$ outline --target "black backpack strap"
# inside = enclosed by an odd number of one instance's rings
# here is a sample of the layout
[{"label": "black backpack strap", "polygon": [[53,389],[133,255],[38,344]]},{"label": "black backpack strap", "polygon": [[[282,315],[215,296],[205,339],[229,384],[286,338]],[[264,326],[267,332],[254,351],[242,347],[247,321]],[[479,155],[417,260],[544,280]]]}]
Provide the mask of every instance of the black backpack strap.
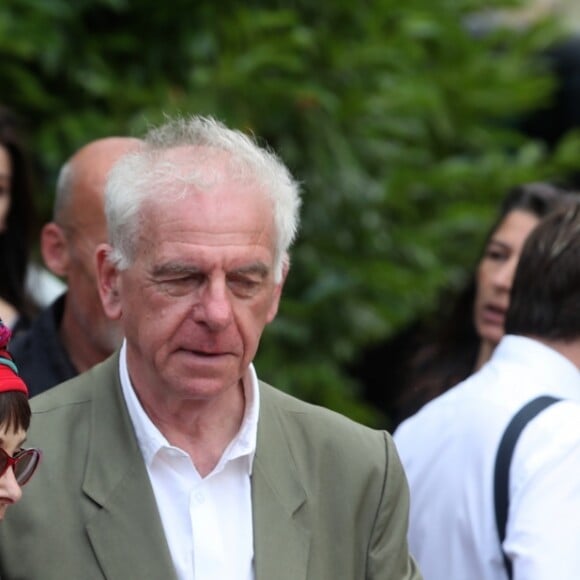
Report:
[{"label": "black backpack strap", "polygon": [[[495,515],[497,529],[501,546],[505,540],[509,499],[509,473],[511,461],[515,446],[522,431],[530,420],[546,408],[561,399],[550,396],[540,396],[525,404],[513,417],[505,430],[499,445],[496,457],[494,473],[494,493]],[[506,569],[510,580],[512,577],[512,562],[501,548]]]}]

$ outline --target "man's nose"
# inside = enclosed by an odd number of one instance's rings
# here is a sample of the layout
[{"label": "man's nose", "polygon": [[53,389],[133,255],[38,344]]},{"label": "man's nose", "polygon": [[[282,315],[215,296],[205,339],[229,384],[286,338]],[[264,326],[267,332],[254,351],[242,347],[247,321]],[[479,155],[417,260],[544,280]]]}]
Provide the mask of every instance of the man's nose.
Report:
[{"label": "man's nose", "polygon": [[195,313],[196,320],[204,323],[213,330],[218,330],[227,326],[230,322],[232,318],[232,313],[231,296],[228,290],[226,282],[222,279],[210,280],[203,288],[201,292]]}]

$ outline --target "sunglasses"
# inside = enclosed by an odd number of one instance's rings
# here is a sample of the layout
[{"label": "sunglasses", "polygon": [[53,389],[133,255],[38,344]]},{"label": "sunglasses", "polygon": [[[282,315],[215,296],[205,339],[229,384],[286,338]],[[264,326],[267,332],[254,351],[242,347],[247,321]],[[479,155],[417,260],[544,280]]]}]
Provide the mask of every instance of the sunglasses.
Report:
[{"label": "sunglasses", "polygon": [[21,486],[25,485],[30,479],[34,473],[40,461],[41,455],[41,450],[33,448],[20,450],[13,456],[9,455],[0,447],[0,477],[3,477],[7,470],[12,467],[14,471],[16,481]]}]

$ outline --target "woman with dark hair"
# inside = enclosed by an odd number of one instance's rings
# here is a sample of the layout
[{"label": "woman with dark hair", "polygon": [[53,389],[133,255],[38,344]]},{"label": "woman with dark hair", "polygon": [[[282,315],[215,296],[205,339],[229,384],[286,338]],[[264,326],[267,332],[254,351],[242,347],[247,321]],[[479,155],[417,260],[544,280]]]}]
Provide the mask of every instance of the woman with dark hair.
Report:
[{"label": "woman with dark hair", "polygon": [[0,106],[0,270],[3,274],[0,278],[0,318],[14,331],[26,325],[35,312],[35,307],[26,290],[26,281],[34,221],[34,209],[31,185],[31,170],[26,149],[23,142],[21,125],[17,116],[7,108]]},{"label": "woman with dark hair", "polygon": [[0,520],[3,519],[7,507],[20,500],[22,494],[21,487],[30,480],[39,463],[41,455],[39,449],[26,449],[22,448],[30,422],[31,412],[28,400],[28,391],[26,385],[18,375],[17,369],[7,347],[11,334],[10,330],[0,320]]},{"label": "woman with dark hair", "polygon": [[411,358],[404,374],[406,378],[400,395],[394,406],[394,426],[417,411],[426,403],[456,385],[486,363],[504,333],[504,322],[510,295],[512,281],[523,245],[527,237],[543,216],[576,198],[577,194],[546,183],[531,183],[518,186],[509,191],[500,208],[499,214],[486,239],[483,251],[473,276],[463,290],[452,303],[451,308],[443,309],[444,314],[430,330],[426,339]]}]

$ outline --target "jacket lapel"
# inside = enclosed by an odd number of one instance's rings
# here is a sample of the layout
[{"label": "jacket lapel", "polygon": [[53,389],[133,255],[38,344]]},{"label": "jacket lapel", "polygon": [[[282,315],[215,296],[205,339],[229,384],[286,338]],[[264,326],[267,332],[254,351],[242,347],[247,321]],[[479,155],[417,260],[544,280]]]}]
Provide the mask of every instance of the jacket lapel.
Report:
[{"label": "jacket lapel", "polygon": [[299,479],[297,470],[290,451],[287,437],[283,430],[282,413],[271,400],[267,385],[260,384],[261,395],[257,445],[252,478],[252,496],[254,520],[254,539],[256,580],[303,580],[307,578],[307,569],[310,544],[310,529],[308,508],[305,491]]},{"label": "jacket lapel", "polygon": [[118,355],[104,365],[102,380],[95,390],[91,421],[91,445],[88,453],[83,492],[102,508],[88,521],[86,528],[93,549],[106,578],[172,579],[175,575],[150,482],[125,405],[118,376]]}]

